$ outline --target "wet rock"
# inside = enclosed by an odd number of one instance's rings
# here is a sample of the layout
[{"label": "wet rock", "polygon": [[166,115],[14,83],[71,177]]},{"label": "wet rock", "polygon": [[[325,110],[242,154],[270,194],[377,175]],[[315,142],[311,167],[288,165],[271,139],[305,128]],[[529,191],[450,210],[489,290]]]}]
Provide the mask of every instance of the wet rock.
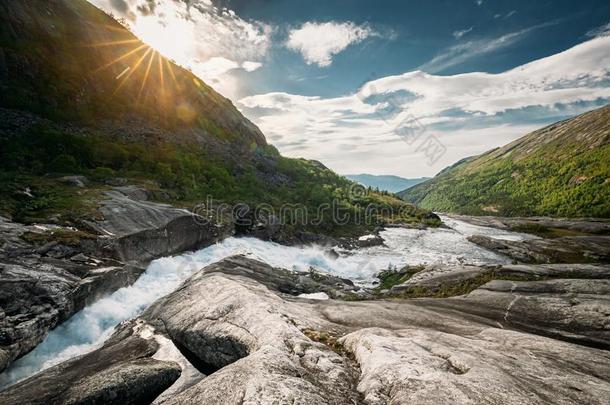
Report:
[{"label": "wet rock", "polygon": [[102,267],[91,269],[79,283],[73,291],[73,296],[75,311],[77,311],[105,296],[123,287],[133,284],[146,269],[146,267],[134,265],[127,265],[115,267]]},{"label": "wet rock", "polygon": [[117,341],[110,340],[100,349],[50,368],[28,379],[0,392],[0,403],[7,404],[129,404],[149,403],[179,378],[181,371],[177,363],[151,359],[159,347],[154,337],[144,338],[128,331],[127,336]]},{"label": "wet rock", "polygon": [[12,263],[0,263],[0,354],[0,370],[4,370],[9,363],[31,350],[44,339],[48,331],[56,326],[74,312],[74,303],[72,299],[72,292],[81,280],[76,276],[60,268],[55,266],[26,261],[23,265]]},{"label": "wet rock", "polygon": [[333,297],[340,297],[345,293],[353,291],[358,289],[351,280],[345,279],[327,274],[311,269],[307,272],[291,271],[284,269],[271,267],[265,263],[239,256],[235,256],[224,259],[219,265],[213,264],[203,269],[201,273],[219,273],[231,275],[238,275],[258,282],[275,291],[295,296],[302,294],[307,294],[319,292],[324,292]]},{"label": "wet rock", "polygon": [[610,236],[586,236],[564,237],[552,239],[535,239],[520,241],[501,240],[479,235],[472,235],[468,240],[485,248],[507,256],[518,262],[527,263],[573,263],[610,262]]}]

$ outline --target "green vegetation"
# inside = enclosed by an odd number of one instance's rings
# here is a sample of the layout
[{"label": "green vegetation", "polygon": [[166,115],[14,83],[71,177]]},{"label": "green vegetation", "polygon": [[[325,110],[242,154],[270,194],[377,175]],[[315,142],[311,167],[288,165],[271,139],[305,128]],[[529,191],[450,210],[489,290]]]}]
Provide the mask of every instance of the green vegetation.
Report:
[{"label": "green vegetation", "polygon": [[[0,212],[7,214],[19,221],[29,222],[42,221],[59,214],[58,221],[73,224],[81,217],[95,217],[96,202],[103,191],[109,189],[104,183],[119,176],[146,188],[164,192],[156,194],[165,202],[189,208],[211,197],[217,203],[235,204],[242,202],[254,207],[259,204],[267,204],[278,213],[285,203],[307,211],[307,218],[318,218],[317,223],[304,225],[294,218],[294,227],[303,227],[333,235],[353,234],[386,222],[415,222],[438,226],[439,220],[426,211],[420,210],[386,193],[367,191],[354,195],[351,191],[353,183],[315,162],[281,157],[272,146],[256,147],[248,162],[216,158],[195,145],[179,145],[161,140],[132,142],[94,132],[76,135],[50,124],[32,126],[28,133],[8,139],[0,153]],[[63,175],[86,175],[93,183],[83,190],[61,184],[59,180]],[[334,221],[331,209],[319,212],[319,206],[329,205],[333,200],[350,219],[342,224]],[[265,181],[266,176],[283,179],[279,182]]]},{"label": "green vegetation", "polygon": [[84,240],[95,240],[96,236],[87,232],[63,228],[50,230],[43,232],[27,232],[20,236],[21,238],[28,242],[37,245],[42,245],[53,241],[58,242],[64,245],[73,246],[81,246],[81,242]]},{"label": "green vegetation", "polygon": [[425,268],[422,264],[418,266],[406,266],[399,270],[395,268],[391,268],[387,270],[380,272],[377,276],[380,281],[379,285],[374,289],[377,291],[388,290],[394,286],[405,282],[411,278],[412,276],[421,271]]},{"label": "green vegetation", "polygon": [[[155,54],[118,23],[85,0],[51,2],[42,8],[31,2],[13,2],[10,13],[0,13],[0,46],[4,55],[6,74],[0,77],[2,117],[0,161],[0,213],[22,222],[51,222],[74,225],[84,224],[83,219],[96,218],[98,205],[105,191],[120,178],[152,191],[153,199],[188,209],[212,198],[216,204],[247,203],[251,208],[263,204],[276,212],[287,204],[296,206],[291,215],[300,216],[304,210],[309,221],[301,222],[299,218],[280,218],[289,224],[284,231],[306,230],[338,236],[360,234],[385,222],[412,222],[438,226],[439,218],[389,195],[375,192],[351,193],[353,183],[315,162],[281,157],[275,148],[266,144],[263,134],[237,110],[234,105],[188,71]],[[62,175],[86,175],[91,182],[84,188],[70,187],[61,182]],[[339,221],[330,206],[333,202],[341,212]],[[329,209],[320,211],[325,204]]]},{"label": "green vegetation", "polygon": [[[399,195],[406,200],[428,209],[472,215],[580,217],[610,217],[610,108],[606,107],[549,128],[535,132],[505,147],[465,161],[443,172],[430,181],[420,184]],[[587,135],[584,140],[578,138],[583,133]],[[544,138],[551,138],[545,143]]]}]

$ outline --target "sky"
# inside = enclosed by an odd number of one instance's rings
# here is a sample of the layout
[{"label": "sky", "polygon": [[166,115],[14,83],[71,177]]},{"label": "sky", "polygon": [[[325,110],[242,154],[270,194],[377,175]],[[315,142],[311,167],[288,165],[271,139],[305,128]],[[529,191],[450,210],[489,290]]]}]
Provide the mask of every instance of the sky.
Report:
[{"label": "sky", "polygon": [[188,68],[231,101],[266,134],[267,140],[287,156],[316,159],[341,174],[363,173],[400,175],[408,178],[430,176],[461,159],[501,146],[537,128],[610,103],[610,1],[437,0],[419,1],[379,0],[88,0],[125,23],[141,39],[181,65]]}]

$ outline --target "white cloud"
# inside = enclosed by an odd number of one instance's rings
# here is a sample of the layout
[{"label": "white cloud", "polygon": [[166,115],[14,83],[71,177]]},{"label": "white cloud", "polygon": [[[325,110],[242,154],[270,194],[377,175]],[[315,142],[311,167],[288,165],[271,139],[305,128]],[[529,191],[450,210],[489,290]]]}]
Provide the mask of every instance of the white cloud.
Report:
[{"label": "white cloud", "polygon": [[217,78],[232,70],[241,67],[238,63],[229,59],[222,57],[212,57],[205,62],[196,64],[193,69],[194,73],[203,78],[208,78],[212,80]]},{"label": "white cloud", "polygon": [[246,61],[242,63],[241,67],[248,72],[252,72],[262,67],[262,63],[258,62],[248,61]]},{"label": "white cloud", "polygon": [[453,38],[459,39],[466,34],[472,31],[473,29],[473,27],[469,27],[469,28],[461,30],[454,31],[452,35],[455,37]]},{"label": "white cloud", "polygon": [[181,65],[192,70],[226,96],[236,97],[237,86],[224,84],[236,82],[234,77],[229,77],[232,70],[240,67],[250,72],[261,66],[261,62],[265,57],[271,44],[272,27],[262,22],[242,19],[231,10],[214,6],[210,0],[176,0],[163,2],[147,0],[89,0],[94,4],[120,18],[125,18],[132,31],[144,41]]},{"label": "white cloud", "polygon": [[610,23],[608,23],[604,25],[591,30],[586,33],[586,36],[592,38],[597,37],[610,36]]},{"label": "white cloud", "polygon": [[483,4],[483,0],[476,0],[476,4],[479,6],[481,6]]},{"label": "white cloud", "polygon": [[321,67],[325,67],[331,65],[333,56],[341,52],[352,44],[358,43],[371,36],[376,34],[369,26],[359,26],[351,22],[327,22],[323,23],[307,22],[300,27],[290,31],[286,46],[293,51],[301,53],[307,64],[316,64]]},{"label": "white cloud", "polygon": [[[420,66],[419,69],[431,73],[439,72],[445,69],[462,63],[476,57],[493,52],[511,45],[523,39],[529,34],[534,31],[541,28],[557,24],[558,20],[541,24],[515,32],[506,34],[496,38],[473,40],[455,45],[449,48],[426,63]],[[452,34],[458,39],[466,33],[472,31],[472,26],[470,29],[456,32]]]},{"label": "white cloud", "polygon": [[[357,93],[337,98],[326,98],[278,93],[265,94],[244,98],[238,102],[238,107],[255,122],[280,150],[288,155],[319,159],[334,169],[343,172],[397,173],[407,176],[430,175],[456,160],[508,142],[539,126],[542,120],[554,121],[558,117],[582,112],[601,99],[610,99],[610,37],[600,37],[586,42],[560,53],[496,74],[478,72],[447,76],[440,76],[418,71],[382,78],[368,83]],[[417,117],[418,121],[447,146],[447,154],[430,168],[416,146],[403,142],[394,130],[408,117]],[[537,118],[536,124],[510,119],[510,114],[524,114],[531,109]],[[390,112],[393,104],[397,111]]]}]

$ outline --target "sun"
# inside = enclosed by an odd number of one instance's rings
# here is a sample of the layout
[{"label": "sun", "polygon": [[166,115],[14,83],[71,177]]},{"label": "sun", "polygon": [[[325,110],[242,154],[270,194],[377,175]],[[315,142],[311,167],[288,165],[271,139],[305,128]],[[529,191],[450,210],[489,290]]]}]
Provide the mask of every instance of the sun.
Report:
[{"label": "sun", "polygon": [[132,26],[132,32],[137,36],[145,43],[164,56],[176,62],[181,65],[187,65],[193,52],[194,46],[194,27],[191,22],[183,18],[174,17],[167,18],[162,25],[157,18],[153,16],[139,18]]},{"label": "sun", "polygon": [[174,63],[188,68],[188,63],[194,50],[194,28],[192,22],[178,16],[171,18],[166,18],[162,24],[154,15],[140,18],[131,24],[120,27],[110,24],[103,24],[108,34],[104,40],[83,45],[86,46],[109,50],[107,62],[93,69],[92,74],[113,71],[116,86],[112,94],[117,94],[129,84],[137,83],[136,92],[133,93],[135,102],[139,103],[151,89],[155,89],[154,99],[159,103],[166,104],[171,103],[175,94],[181,87],[177,85]]}]

